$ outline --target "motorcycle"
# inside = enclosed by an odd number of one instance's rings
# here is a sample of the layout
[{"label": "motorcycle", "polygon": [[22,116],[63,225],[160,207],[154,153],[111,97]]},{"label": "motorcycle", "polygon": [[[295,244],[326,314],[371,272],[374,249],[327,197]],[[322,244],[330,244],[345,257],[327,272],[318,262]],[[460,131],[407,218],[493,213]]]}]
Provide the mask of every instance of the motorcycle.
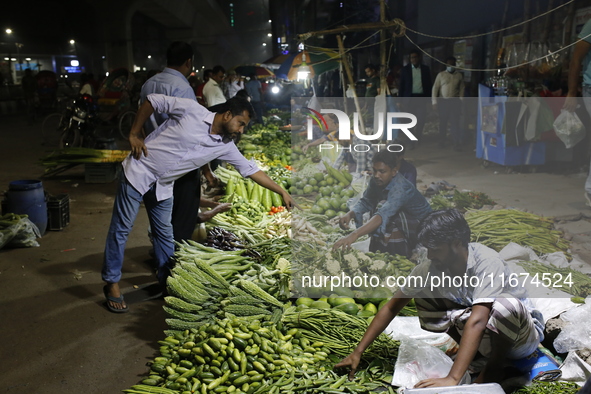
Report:
[{"label": "motorcycle", "polygon": [[83,147],[94,148],[95,142],[95,138],[94,134],[99,122],[98,113],[98,107],[94,101],[93,97],[87,94],[83,94],[78,96],[71,104],[67,106],[62,118],[63,122],[63,132],[61,135],[59,144],[60,148],[79,147]]}]

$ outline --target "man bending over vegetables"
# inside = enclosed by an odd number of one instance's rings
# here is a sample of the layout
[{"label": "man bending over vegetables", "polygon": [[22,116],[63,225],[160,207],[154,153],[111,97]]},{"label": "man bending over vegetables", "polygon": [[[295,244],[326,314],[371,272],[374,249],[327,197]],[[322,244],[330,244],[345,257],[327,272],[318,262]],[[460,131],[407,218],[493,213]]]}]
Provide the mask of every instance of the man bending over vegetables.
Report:
[{"label": "man bending over vegetables", "polygon": [[350,379],[354,374],[364,351],[410,300],[414,296],[422,329],[434,332],[446,332],[459,343],[459,349],[449,374],[445,377],[422,380],[416,384],[416,388],[457,385],[478,353],[488,359],[474,383],[498,382],[503,379],[503,369],[509,360],[524,358],[535,352],[543,337],[543,320],[540,312],[533,309],[523,287],[509,287],[509,280],[502,284],[501,277],[508,278],[511,272],[497,252],[479,243],[470,243],[470,230],[462,214],[455,209],[434,211],[422,221],[418,237],[419,242],[428,249],[428,260],[415,267],[410,276],[424,279],[443,276],[475,278],[468,282],[475,284],[478,277],[479,286],[454,286],[450,282],[440,286],[432,286],[433,281],[419,280],[399,289],[391,300],[378,312],[355,350],[334,367],[350,367]]},{"label": "man bending over vegetables", "polygon": [[[228,100],[225,107],[213,113],[191,99],[171,97],[159,94],[150,94],[138,110],[130,133],[131,153],[123,162],[123,173],[115,200],[110,227],[107,236],[102,273],[102,277],[105,282],[104,291],[109,311],[119,313],[129,311],[118,286],[121,276],[125,245],[142,201],[144,202],[152,230],[155,257],[158,267],[157,277],[163,289],[170,272],[169,259],[174,253],[173,232],[171,222],[174,182],[183,175],[218,158],[233,164],[243,177],[249,177],[258,184],[281,195],[288,209],[292,208],[294,202],[289,194],[258,168],[254,162],[246,160],[238,150],[235,144],[249,122],[254,113],[249,101],[238,98]],[[167,114],[169,118],[144,139],[140,128],[154,112]]]},{"label": "man bending over vegetables", "polygon": [[[347,248],[360,237],[371,233],[370,252],[378,251],[410,257],[412,251],[416,244],[416,231],[420,221],[433,210],[423,195],[418,191],[414,185],[399,172],[401,155],[383,150],[373,155],[372,162],[373,174],[368,186],[359,202],[345,215],[339,219],[339,224],[342,229],[348,229],[350,221],[354,218],[357,227],[355,231],[339,240],[334,244],[333,249],[342,247]],[[370,211],[371,219],[363,225],[363,214]]]}]

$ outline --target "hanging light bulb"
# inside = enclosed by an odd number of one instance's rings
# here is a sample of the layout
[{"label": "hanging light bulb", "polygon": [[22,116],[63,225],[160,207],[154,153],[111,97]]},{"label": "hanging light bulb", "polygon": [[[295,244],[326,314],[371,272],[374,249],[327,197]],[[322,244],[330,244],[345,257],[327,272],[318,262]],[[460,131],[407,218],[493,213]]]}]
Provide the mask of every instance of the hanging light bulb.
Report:
[{"label": "hanging light bulb", "polygon": [[310,72],[310,68],[307,64],[306,61],[306,57],[305,53],[302,53],[302,62],[298,68],[297,76],[298,80],[304,80],[308,79]]}]

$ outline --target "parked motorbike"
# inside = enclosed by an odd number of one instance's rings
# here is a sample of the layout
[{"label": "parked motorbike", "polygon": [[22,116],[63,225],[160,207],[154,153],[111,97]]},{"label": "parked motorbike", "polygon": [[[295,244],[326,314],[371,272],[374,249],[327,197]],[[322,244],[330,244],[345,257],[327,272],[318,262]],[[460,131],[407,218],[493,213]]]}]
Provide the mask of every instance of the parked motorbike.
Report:
[{"label": "parked motorbike", "polygon": [[94,134],[99,122],[98,111],[98,107],[91,95],[84,94],[77,97],[66,109],[63,115],[62,120],[64,127],[60,139],[60,148],[79,147],[83,147],[94,148],[95,140]]}]

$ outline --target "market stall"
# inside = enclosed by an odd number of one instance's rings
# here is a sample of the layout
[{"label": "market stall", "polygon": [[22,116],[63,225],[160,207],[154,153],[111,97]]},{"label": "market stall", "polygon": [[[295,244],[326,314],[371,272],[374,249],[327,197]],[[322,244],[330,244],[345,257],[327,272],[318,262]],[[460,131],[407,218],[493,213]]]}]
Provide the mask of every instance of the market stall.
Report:
[{"label": "market stall", "polygon": [[[402,339],[399,334],[404,331],[410,336],[420,334],[419,330],[395,328],[381,335],[363,355],[362,363],[353,382],[341,371],[333,371],[333,366],[352,351],[379,309],[384,306],[391,294],[390,289],[378,289],[371,294],[347,287],[333,288],[319,287],[313,292],[306,292],[294,285],[302,273],[316,270],[320,276],[347,267],[378,275],[407,275],[417,263],[401,256],[352,249],[349,253],[333,252],[329,246],[344,233],[335,222],[361,190],[356,177],[302,154],[297,137],[278,129],[259,126],[244,138],[238,146],[246,156],[254,159],[278,183],[295,195],[301,210],[287,213],[279,196],[243,178],[231,167],[220,166],[215,173],[225,186],[221,201],[233,202],[232,210],[215,216],[208,224],[200,242],[191,241],[181,244],[175,254],[176,264],[168,281],[168,294],[165,298],[168,329],[159,344],[159,350],[141,381],[124,392],[177,394],[223,392],[246,393],[337,393],[395,392],[396,371],[404,368],[399,362],[408,362],[407,355],[398,360]],[[473,239],[501,252],[512,241],[536,255],[561,253],[567,263],[570,259],[569,244],[549,219],[514,210],[489,210],[495,202],[482,193],[456,191],[436,195],[430,201],[434,208],[455,207],[464,211],[473,231]],[[591,293],[591,279],[570,267],[556,267],[551,272],[578,275],[572,301],[581,302]],[[548,386],[555,392],[575,392],[575,383],[551,382],[531,384],[531,377],[522,382],[535,390]],[[549,271],[552,266],[546,261],[521,261],[523,270],[532,273]],[[446,340],[428,345],[438,352],[454,350],[453,341]],[[411,302],[400,314],[416,320],[417,307]],[[577,304],[566,298],[561,310],[574,309]],[[543,373],[551,369],[556,372],[557,366],[553,361],[539,371]],[[501,390],[499,385],[486,385],[475,389]],[[530,376],[532,364],[525,367],[524,374]],[[422,369],[420,359],[413,362]]]}]

